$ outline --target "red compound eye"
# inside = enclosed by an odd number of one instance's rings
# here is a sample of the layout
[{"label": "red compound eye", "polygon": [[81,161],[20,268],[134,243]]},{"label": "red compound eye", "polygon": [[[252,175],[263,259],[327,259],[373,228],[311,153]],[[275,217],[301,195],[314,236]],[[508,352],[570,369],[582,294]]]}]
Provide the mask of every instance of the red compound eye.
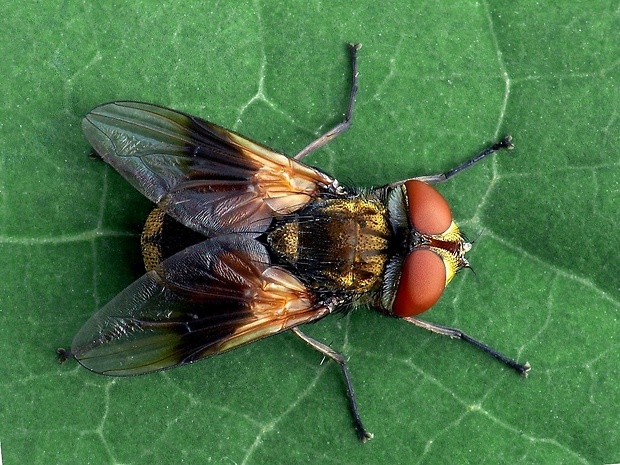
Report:
[{"label": "red compound eye", "polygon": [[414,316],[427,310],[438,301],[446,285],[446,269],[442,258],[434,252],[428,249],[418,249],[410,253],[404,261],[400,281],[392,307],[392,313],[397,316],[402,317]]},{"label": "red compound eye", "polygon": [[435,235],[441,234],[448,230],[452,222],[452,217],[449,205],[440,193],[430,185],[418,180],[410,180],[405,183],[408,199],[409,217],[414,227],[419,231],[426,234]]}]

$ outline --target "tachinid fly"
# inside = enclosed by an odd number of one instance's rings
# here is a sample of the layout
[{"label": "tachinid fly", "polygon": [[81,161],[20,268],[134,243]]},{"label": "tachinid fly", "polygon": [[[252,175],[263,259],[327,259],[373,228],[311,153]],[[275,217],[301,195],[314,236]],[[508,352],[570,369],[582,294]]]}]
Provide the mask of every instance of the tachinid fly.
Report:
[{"label": "tachinid fly", "polygon": [[301,332],[299,326],[360,304],[440,334],[464,339],[526,376],[530,365],[517,363],[456,329],[428,323],[413,317],[431,307],[458,270],[469,265],[463,255],[471,248],[453,221],[448,203],[430,184],[443,182],[495,151],[513,148],[509,136],[447,173],[404,180],[382,187],[366,189],[342,185],[332,177],[300,161],[349,127],[357,90],[357,45],[352,45],[352,85],[345,120],[290,158],[200,118],[151,104],[125,101],[104,104],[93,109],[83,120],[83,131],[96,153],[156,205],[147,220],[141,238],[142,252],[147,272],[94,315],[75,336],[70,351],[58,350],[63,358],[72,357],[93,372],[116,376],[136,375],[187,364],[289,329],[320,353],[338,362],[343,372],[356,430],[362,442],[372,437],[360,419],[344,356]]}]

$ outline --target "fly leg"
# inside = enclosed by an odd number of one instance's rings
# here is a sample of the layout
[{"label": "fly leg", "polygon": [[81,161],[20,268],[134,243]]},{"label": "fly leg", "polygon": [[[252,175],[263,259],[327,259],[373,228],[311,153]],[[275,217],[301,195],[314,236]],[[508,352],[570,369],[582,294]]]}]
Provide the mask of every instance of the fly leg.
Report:
[{"label": "fly leg", "polygon": [[354,421],[355,428],[359,438],[363,443],[373,437],[372,433],[368,432],[363,425],[359,413],[354,391],[346,363],[346,361],[342,354],[338,353],[328,346],[304,334],[297,328],[291,328],[292,332],[313,348],[325,356],[333,360],[339,364],[343,373],[346,385],[347,394]]},{"label": "fly leg", "polygon": [[298,153],[294,157],[295,160],[300,160],[315,150],[325,145],[338,135],[344,132],[350,127],[352,114],[358,89],[357,51],[361,48],[361,44],[349,44],[351,52],[352,68],[352,83],[348,105],[344,120],[329,131],[318,138],[305,147]]},{"label": "fly leg", "polygon": [[[455,176],[459,173],[469,168],[488,156],[500,150],[510,150],[514,149],[511,136],[507,136],[500,141],[490,146],[482,151],[472,158],[452,169],[440,174],[416,177],[411,179],[419,180],[430,184],[435,184],[447,181]],[[404,180],[389,185],[389,187],[394,187],[402,184],[408,180]]]},{"label": "fly leg", "polygon": [[528,362],[521,364],[514,360],[509,358],[498,352],[489,346],[469,336],[458,329],[444,326],[423,321],[413,317],[406,317],[401,319],[403,319],[417,326],[438,334],[461,339],[471,344],[484,352],[489,354],[498,360],[517,371],[523,376],[526,377],[531,368]]}]

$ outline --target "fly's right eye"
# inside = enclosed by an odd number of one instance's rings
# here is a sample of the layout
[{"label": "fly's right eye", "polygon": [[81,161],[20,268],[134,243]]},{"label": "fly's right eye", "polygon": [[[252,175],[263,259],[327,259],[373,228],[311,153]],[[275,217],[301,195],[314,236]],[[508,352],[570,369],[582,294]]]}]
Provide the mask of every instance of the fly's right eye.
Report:
[{"label": "fly's right eye", "polygon": [[443,258],[431,250],[427,249],[419,249],[413,251],[404,259],[400,281],[392,307],[392,313],[399,317],[408,317],[416,315],[429,309],[438,301],[446,285],[446,269]]}]

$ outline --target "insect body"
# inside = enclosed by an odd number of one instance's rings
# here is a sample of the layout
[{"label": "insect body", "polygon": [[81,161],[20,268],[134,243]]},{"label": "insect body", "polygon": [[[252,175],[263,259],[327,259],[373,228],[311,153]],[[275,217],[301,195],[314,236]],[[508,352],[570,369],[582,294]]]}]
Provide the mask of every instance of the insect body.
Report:
[{"label": "insect body", "polygon": [[447,202],[430,184],[444,181],[493,152],[512,147],[509,137],[490,147],[471,160],[446,173],[401,181],[380,188],[364,189],[339,184],[335,178],[302,163],[301,159],[349,127],[357,88],[356,52],[360,46],[352,46],[353,82],[345,120],[291,158],[199,118],[154,105],[135,102],[113,102],[96,107],[83,119],[83,131],[97,153],[157,206],[148,217],[142,236],[142,252],[147,272],[94,315],[75,336],[70,351],[59,350],[63,357],[72,356],[91,371],[114,376],[136,375],[186,364],[289,329],[318,351],[339,363],[344,374],[356,430],[361,441],[373,437],[362,425],[345,359],[338,352],[302,333],[298,327],[360,303],[432,331],[468,341],[525,375],[530,368],[507,358],[456,329],[434,325],[413,317],[431,307],[458,270],[469,265],[463,255],[471,248],[454,223]]}]

